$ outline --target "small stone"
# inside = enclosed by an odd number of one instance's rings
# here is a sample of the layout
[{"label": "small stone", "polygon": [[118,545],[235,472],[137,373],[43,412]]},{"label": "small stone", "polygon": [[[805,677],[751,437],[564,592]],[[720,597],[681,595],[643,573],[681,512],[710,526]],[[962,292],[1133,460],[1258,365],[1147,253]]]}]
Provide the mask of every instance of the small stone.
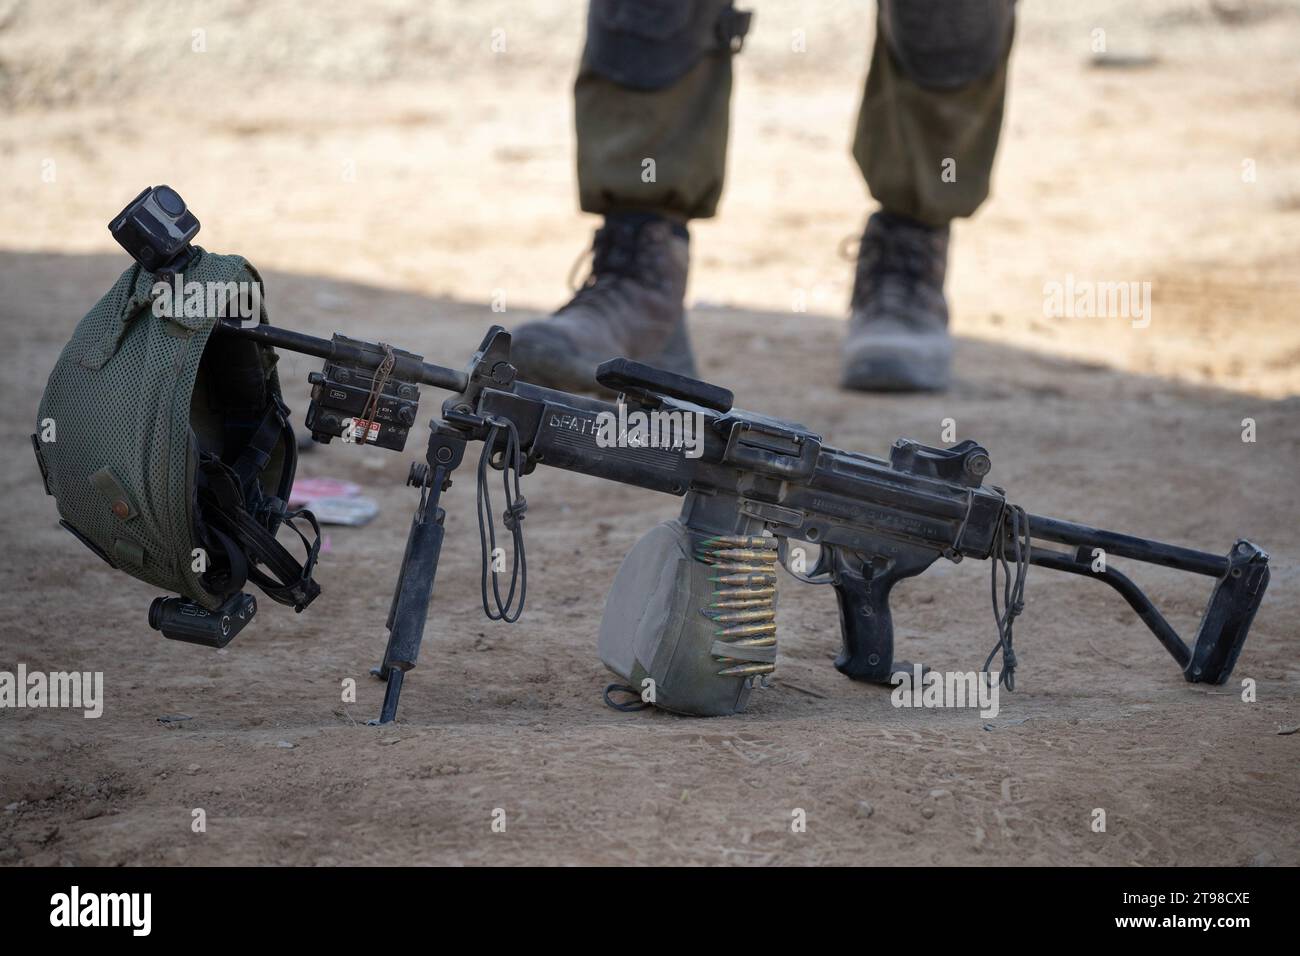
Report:
[{"label": "small stone", "polygon": [[288,749],[293,749],[296,745],[286,740],[279,740],[276,744],[277,748]]},{"label": "small stone", "polygon": [[392,737],[379,740],[380,745],[392,745],[400,742],[402,738],[396,737]]},{"label": "small stone", "polygon": [[931,798],[938,799],[951,796],[951,792],[949,790],[941,788],[931,789],[929,794]]},{"label": "small stone", "polygon": [[856,812],[858,817],[863,819],[870,818],[874,812],[874,808],[871,803],[865,800],[860,800],[856,806]]},{"label": "small stone", "polygon": [[5,806],[5,811],[11,813],[16,811],[20,805],[19,802],[13,802]]},{"label": "small stone", "polygon": [[923,806],[920,811],[923,818],[928,819],[932,818],[934,816],[935,812],[934,808],[930,806]]},{"label": "small stone", "polygon": [[194,774],[200,771],[201,767],[197,764],[190,764],[187,769],[190,774]]}]

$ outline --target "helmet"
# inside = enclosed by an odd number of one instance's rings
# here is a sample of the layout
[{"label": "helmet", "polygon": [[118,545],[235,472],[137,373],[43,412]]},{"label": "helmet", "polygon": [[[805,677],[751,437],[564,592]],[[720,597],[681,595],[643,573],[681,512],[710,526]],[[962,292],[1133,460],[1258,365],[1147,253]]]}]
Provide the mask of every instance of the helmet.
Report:
[{"label": "helmet", "polygon": [[[272,599],[301,611],[320,593],[311,575],[319,548],[319,527],[311,513],[286,511],[296,467],[296,444],[275,371],[276,355],[272,348],[218,332],[218,321],[256,306],[247,322],[266,323],[260,275],[242,256],[212,254],[187,243],[199,227],[175,192],[161,185],[142,192],[109,227],[137,260],[81,320],[51,373],[40,404],[33,443],[47,493],[56,498],[62,526],[113,567],[211,610],[219,607],[252,580]],[[302,539],[307,558],[300,563],[274,536],[287,523]],[[300,517],[315,531],[313,542],[293,523]]]}]

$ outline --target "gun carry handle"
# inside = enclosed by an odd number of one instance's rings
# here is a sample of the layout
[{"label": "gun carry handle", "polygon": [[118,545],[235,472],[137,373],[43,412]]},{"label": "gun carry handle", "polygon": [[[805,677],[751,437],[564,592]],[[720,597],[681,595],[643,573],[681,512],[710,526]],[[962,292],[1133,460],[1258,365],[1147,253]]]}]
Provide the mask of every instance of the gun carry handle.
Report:
[{"label": "gun carry handle", "polygon": [[821,563],[829,567],[840,613],[842,648],[834,663],[837,670],[854,680],[888,684],[896,668],[893,655],[893,627],[889,601],[890,592],[897,581],[921,573],[938,557],[936,552],[905,550],[890,556],[865,554],[824,544]]}]

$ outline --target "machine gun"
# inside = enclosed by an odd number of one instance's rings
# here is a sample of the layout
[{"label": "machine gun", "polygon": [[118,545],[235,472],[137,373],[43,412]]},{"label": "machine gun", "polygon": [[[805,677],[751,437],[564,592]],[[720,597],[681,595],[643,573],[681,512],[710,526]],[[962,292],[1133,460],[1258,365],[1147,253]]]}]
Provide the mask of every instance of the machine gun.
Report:
[{"label": "machine gun", "polygon": [[[326,374],[316,377],[309,420],[320,422],[345,395],[330,396],[329,380],[342,369],[363,394],[414,394],[421,384],[452,392],[431,428],[424,461],[412,464],[408,481],[419,493],[387,622],[388,644],[376,675],[388,682],[379,722],[394,720],[405,675],[417,664],[444,535],[444,511],[438,504],[472,441],[483,443],[478,469],[484,610],[494,619],[517,620],[526,596],[526,563],[521,530],[527,503],[519,493],[519,479],[540,464],[682,497],[681,519],[698,561],[714,566],[715,601],[689,595],[723,636],[711,646],[719,680],[737,683],[736,708],[775,665],[775,552],[785,557],[789,541],[816,543],[820,554],[804,580],[831,583],[838,600],[843,639],[835,667],[854,680],[887,683],[897,670],[889,596],[897,581],[919,574],[937,560],[992,559],[1002,679],[1009,683],[1015,668],[1011,626],[1020,604],[1028,564],[1098,579],[1118,591],[1173,657],[1189,682],[1222,684],[1234,667],[1269,580],[1268,554],[1246,540],[1236,541],[1226,557],[1034,514],[1009,504],[1002,489],[983,483],[992,466],[987,450],[970,440],[945,449],[899,439],[886,459],[832,448],[802,425],[735,409],[731,391],[621,358],[600,365],[596,380],[618,396],[614,402],[547,389],[519,380],[510,361],[510,332],[491,327],[464,372],[425,363],[419,356],[338,336],[330,341],[268,326],[244,328],[226,322],[219,331],[326,359]],[[1191,648],[1130,578],[1110,566],[1094,571],[1094,550],[1217,579]],[[676,414],[701,424],[695,448],[683,442],[600,441],[610,422],[625,422],[636,412]],[[502,471],[507,495],[505,523],[513,541],[513,567],[506,597],[487,563],[497,551],[486,469]],[[360,443],[377,438],[369,420],[345,420],[336,433]],[[997,567],[1005,572],[1002,608],[997,607]],[[378,442],[399,452],[404,442]]]},{"label": "machine gun", "polygon": [[[730,390],[620,358],[601,364],[595,377],[616,401],[560,392],[520,381],[510,359],[510,333],[491,327],[464,372],[424,362],[421,355],[336,334],[328,340],[274,327],[220,319],[212,332],[325,359],[323,370],[308,377],[314,389],[306,420],[315,440],[371,444],[401,452],[417,420],[421,385],[450,392],[430,430],[424,461],[411,464],[408,482],[419,494],[388,616],[386,652],[374,673],[388,683],[378,723],[394,720],[405,675],[417,665],[444,535],[445,511],[438,505],[472,442],[482,443],[477,470],[482,604],[488,618],[513,622],[521,615],[528,590],[520,478],[542,464],[684,498],[680,518],[648,532],[625,558],[606,604],[599,645],[604,662],[627,681],[661,683],[658,705],[694,714],[736,713],[776,666],[776,565],[781,559],[800,581],[832,584],[839,604],[842,644],[834,666],[854,680],[888,683],[905,663],[895,661],[889,594],[898,581],[921,573],[940,557],[990,559],[997,641],[982,670],[1002,654],[1001,682],[1014,685],[1013,622],[1021,610],[1028,565],[1096,578],[1119,591],[1192,682],[1223,684],[1235,665],[1269,580],[1268,554],[1243,539],[1222,556],[1025,512],[984,479],[991,471],[989,451],[970,440],[945,449],[899,439],[886,459],[833,448],[803,425],[735,409]],[[189,243],[200,226],[174,189],[146,188],[109,226],[115,237],[146,270],[156,275],[182,272],[198,253]],[[1195,640],[1189,648],[1139,587],[1118,570],[1092,560],[1096,551],[1217,579]],[[257,609],[250,596],[237,593],[214,611],[181,599],[155,602],[149,621],[168,637],[221,647],[243,627]],[[507,565],[496,536],[488,471],[501,472],[512,558],[505,597],[498,574]],[[820,548],[813,568],[790,563],[791,542],[811,542]]]}]

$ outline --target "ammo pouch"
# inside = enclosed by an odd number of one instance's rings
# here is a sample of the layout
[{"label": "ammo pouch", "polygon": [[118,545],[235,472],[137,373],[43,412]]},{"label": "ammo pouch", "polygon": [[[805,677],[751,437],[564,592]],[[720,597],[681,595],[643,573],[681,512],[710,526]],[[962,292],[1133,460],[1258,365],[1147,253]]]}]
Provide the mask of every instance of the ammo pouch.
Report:
[{"label": "ammo pouch", "polygon": [[675,519],[657,525],[641,538],[624,559],[611,586],[599,632],[598,651],[603,664],[626,682],[629,693],[644,694],[646,678],[653,681],[653,704],[662,709],[691,716],[723,716],[744,712],[753,684],[752,678],[724,674],[727,659],[736,664],[737,657],[756,664],[772,664],[776,659],[775,640],[768,646],[745,648],[719,641],[720,624],[705,613],[715,599],[716,568],[693,557],[703,536]]},{"label": "ammo pouch", "polygon": [[[198,248],[181,275],[155,274],[133,264],[80,322],[51,374],[39,408],[34,444],[47,492],[56,498],[62,525],[114,568],[213,610],[251,580],[273,599],[302,611],[320,591],[311,576],[319,546],[319,531],[310,512],[285,513],[296,466],[296,443],[280,393],[274,349],[231,336],[211,336],[218,319],[257,297],[259,322],[267,323],[258,272],[241,257],[211,254]],[[301,516],[317,531],[312,543],[294,526],[308,551],[301,563],[274,539],[279,526]],[[178,283],[202,294],[186,294],[170,309],[154,300],[174,293]]]}]

